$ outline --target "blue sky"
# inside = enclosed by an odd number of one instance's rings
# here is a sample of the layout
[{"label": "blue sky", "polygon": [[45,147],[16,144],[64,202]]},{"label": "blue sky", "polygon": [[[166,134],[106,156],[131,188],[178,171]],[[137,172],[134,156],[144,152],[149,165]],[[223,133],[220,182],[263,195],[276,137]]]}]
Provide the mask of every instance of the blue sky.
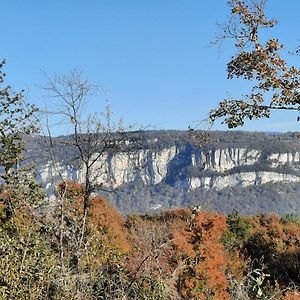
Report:
[{"label": "blue sky", "polygon": [[[96,98],[91,99],[93,109],[101,111],[104,105],[103,100],[107,97],[116,116],[123,116],[127,123],[134,123],[144,125],[150,124],[157,129],[185,129],[191,124],[207,117],[208,111],[227,95],[236,96],[246,91],[243,81],[226,80],[226,64],[235,51],[229,43],[221,49],[207,47],[217,32],[216,23],[227,19],[228,11],[225,0],[202,1],[198,0],[99,0],[55,0],[49,1],[25,0],[1,0],[1,39],[0,58],[6,58],[7,83],[11,84],[15,90],[25,89],[28,100],[42,107],[50,101],[38,87],[45,82],[43,72],[52,75],[65,73],[74,68],[82,70],[84,77],[103,88],[104,92]],[[300,1],[296,0],[279,1],[270,0],[268,4],[268,15],[279,19],[280,23],[270,34],[292,48],[300,41],[299,24]],[[256,121],[245,124],[244,130],[297,131],[299,127],[294,114],[279,112],[268,121]],[[296,57],[290,57],[291,62],[297,64]],[[217,125],[215,129],[225,129],[224,126]]]}]

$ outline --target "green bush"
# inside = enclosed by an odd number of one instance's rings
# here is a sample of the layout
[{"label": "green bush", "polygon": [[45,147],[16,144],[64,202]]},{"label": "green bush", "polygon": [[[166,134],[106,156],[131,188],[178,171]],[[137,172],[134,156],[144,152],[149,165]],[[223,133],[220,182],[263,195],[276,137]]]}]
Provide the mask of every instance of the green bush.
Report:
[{"label": "green bush", "polygon": [[227,216],[227,220],[226,221],[228,226],[228,230],[224,235],[222,239],[222,242],[226,245],[224,246],[230,247],[237,246],[243,244],[250,236],[250,232],[251,226],[247,220],[246,217],[240,216],[238,211],[234,209],[231,214]]},{"label": "green bush", "polygon": [[49,286],[54,277],[56,272],[54,258],[52,251],[46,241],[32,228],[22,229],[7,223],[5,227],[0,225],[0,299],[49,299],[48,294]]}]

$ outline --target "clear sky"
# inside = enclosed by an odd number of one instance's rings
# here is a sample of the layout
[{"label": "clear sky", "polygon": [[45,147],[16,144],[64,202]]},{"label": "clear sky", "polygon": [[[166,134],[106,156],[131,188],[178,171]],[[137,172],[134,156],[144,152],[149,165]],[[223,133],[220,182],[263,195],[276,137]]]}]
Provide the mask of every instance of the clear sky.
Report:
[{"label": "clear sky", "polygon": [[[49,100],[38,87],[44,83],[43,71],[51,75],[64,73],[75,67],[81,70],[87,79],[102,86],[105,92],[93,100],[93,109],[103,110],[103,100],[107,97],[116,116],[122,115],[127,122],[145,125],[150,124],[157,129],[185,129],[194,122],[206,118],[209,110],[215,107],[226,95],[237,96],[245,91],[243,82],[226,80],[226,64],[235,50],[228,44],[224,46],[221,52],[216,48],[207,47],[217,31],[216,23],[226,20],[229,11],[224,0],[71,0],[2,0],[0,23],[1,27],[0,58],[6,58],[7,81],[15,90],[22,89],[26,90],[28,100],[42,107]],[[280,19],[280,24],[270,33],[291,47],[296,46],[300,39],[299,24],[300,0],[268,0],[268,16]],[[299,130],[299,124],[295,120],[295,115],[279,112],[271,120],[247,123],[244,130],[293,131]],[[291,62],[297,64],[296,58],[291,57]],[[226,129],[218,125],[216,129]]]}]

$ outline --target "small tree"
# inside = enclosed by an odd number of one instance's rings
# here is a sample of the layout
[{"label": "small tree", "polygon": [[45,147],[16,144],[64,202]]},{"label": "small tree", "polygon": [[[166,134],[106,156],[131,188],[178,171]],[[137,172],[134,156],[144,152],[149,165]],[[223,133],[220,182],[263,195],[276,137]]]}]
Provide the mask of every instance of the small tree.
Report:
[{"label": "small tree", "polygon": [[34,179],[34,174],[31,167],[26,167],[24,154],[25,146],[23,135],[39,132],[35,121],[34,114],[37,110],[35,106],[27,104],[24,100],[23,91],[16,93],[8,86],[3,87],[5,75],[2,71],[5,61],[0,64],[0,176],[1,180],[0,193],[0,299],[7,299],[46,299],[50,281],[55,271],[53,254],[49,246],[39,231],[38,220],[34,214],[33,204],[41,199],[42,194]]},{"label": "small tree", "polygon": [[[6,86],[0,89],[0,164],[5,174],[0,176],[6,181],[13,169],[17,169],[19,164],[23,159],[24,143],[21,135],[36,133],[38,129],[32,118],[33,114],[38,110],[35,106],[26,104],[24,100],[23,91],[16,93],[12,91],[10,86]],[[1,70],[5,63],[5,59],[0,65],[0,84],[3,84],[5,75]]]},{"label": "small tree", "polygon": [[0,202],[4,203],[6,213],[6,217],[10,217],[18,205],[20,199],[23,203],[36,199],[38,189],[35,183],[32,170],[26,169],[23,162],[25,159],[23,154],[25,147],[22,135],[31,134],[38,132],[38,128],[34,120],[33,116],[37,109],[34,105],[27,104],[24,100],[24,91],[17,93],[12,91],[11,86],[3,86],[5,75],[1,70],[5,63],[5,59],[0,65],[0,152],[0,165],[1,171],[0,176],[2,181]]},{"label": "small tree", "polygon": [[270,28],[276,25],[277,21],[272,19],[268,19],[265,14],[265,5],[268,0],[230,0],[228,4],[231,10],[231,17],[228,22],[221,26],[222,32],[216,42],[221,42],[225,39],[232,39],[238,51],[227,65],[228,78],[231,79],[235,77],[255,82],[249,94],[237,99],[225,99],[219,103],[218,107],[210,111],[209,118],[210,122],[214,122],[219,118],[224,119],[223,123],[232,128],[244,125],[245,119],[269,118],[272,110],[287,110],[300,111],[300,70],[294,66],[289,67],[280,54],[284,47],[277,39],[272,38],[264,42],[262,38],[261,30],[265,28]]}]

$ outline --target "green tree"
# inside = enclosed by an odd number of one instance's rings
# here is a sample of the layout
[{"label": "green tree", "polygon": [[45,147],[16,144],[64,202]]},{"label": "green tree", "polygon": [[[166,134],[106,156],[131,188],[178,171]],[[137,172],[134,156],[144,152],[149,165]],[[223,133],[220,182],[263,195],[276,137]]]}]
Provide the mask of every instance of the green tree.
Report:
[{"label": "green tree", "polygon": [[11,173],[13,169],[17,169],[19,164],[23,159],[24,143],[21,135],[36,133],[38,129],[32,118],[33,114],[38,110],[34,105],[28,105],[24,100],[24,91],[19,92],[17,93],[13,91],[10,86],[3,86],[5,75],[1,70],[5,63],[5,59],[0,65],[0,82],[1,86],[0,93],[0,164],[4,170],[4,175],[1,177],[6,180],[9,173]]},{"label": "green tree", "polygon": [[240,78],[253,82],[253,86],[249,93],[237,99],[225,99],[219,103],[218,107],[210,111],[209,116],[210,122],[214,123],[217,119],[221,119],[229,128],[233,128],[244,125],[246,119],[270,118],[271,111],[278,110],[287,110],[300,111],[300,70],[294,66],[288,66],[286,60],[282,58],[281,52],[284,50],[284,46],[275,38],[271,38],[264,41],[262,33],[262,29],[274,27],[277,23],[277,20],[267,18],[265,14],[265,7],[267,0],[230,0],[228,4],[231,10],[231,16],[228,22],[221,26],[222,32],[216,42],[221,42],[225,39],[230,39],[234,41],[237,52],[227,65],[228,79]]},{"label": "green tree", "polygon": [[25,151],[24,135],[39,132],[35,121],[34,114],[37,110],[35,106],[27,104],[24,99],[24,91],[17,93],[12,90],[10,86],[4,84],[5,75],[2,71],[5,61],[0,64],[0,176],[1,180],[0,191],[0,299],[49,299],[51,292],[50,282],[56,270],[53,253],[40,231],[39,221],[36,217],[33,204],[40,200],[42,195],[41,191],[35,182],[33,170],[25,164],[24,149]]},{"label": "green tree", "polygon": [[0,177],[2,180],[2,184],[0,187],[0,204],[4,205],[6,218],[8,218],[13,214],[21,199],[27,202],[36,198],[37,194],[35,192],[39,192],[35,183],[32,169],[29,173],[27,168],[24,167],[24,154],[25,145],[23,139],[23,135],[37,133],[38,129],[33,117],[37,109],[34,105],[27,104],[24,99],[24,91],[16,93],[12,90],[10,86],[4,84],[5,73],[3,73],[2,69],[5,63],[4,59],[0,65],[0,169],[1,167]]}]

